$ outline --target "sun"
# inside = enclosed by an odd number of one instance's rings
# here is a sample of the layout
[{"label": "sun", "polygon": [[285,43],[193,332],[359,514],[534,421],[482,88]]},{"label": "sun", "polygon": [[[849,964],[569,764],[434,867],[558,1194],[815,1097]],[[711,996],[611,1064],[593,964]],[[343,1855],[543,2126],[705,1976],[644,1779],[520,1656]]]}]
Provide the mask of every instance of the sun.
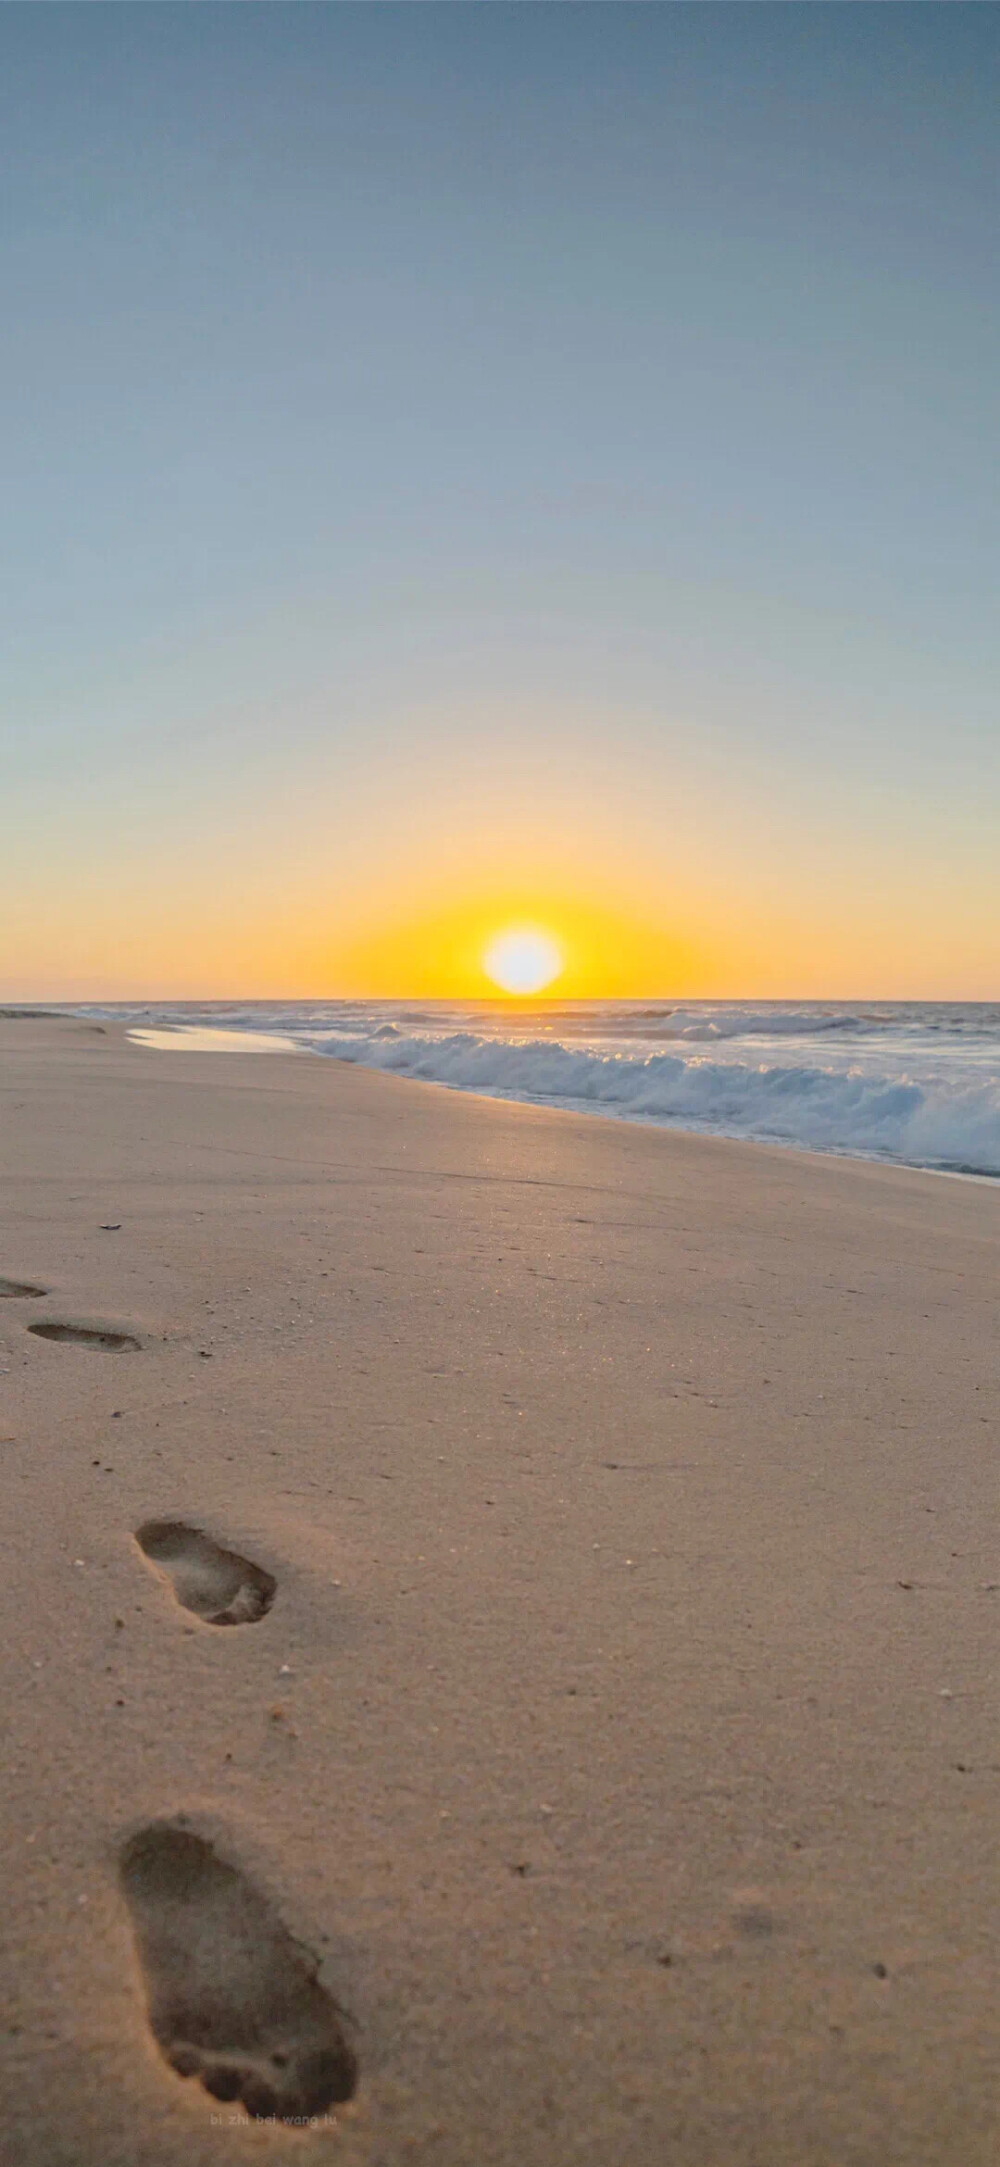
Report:
[{"label": "sun", "polygon": [[506,929],[491,940],[483,956],[483,967],[488,977],[505,993],[524,996],[535,994],[551,984],[563,971],[563,957],[555,940],[545,932],[528,927]]}]

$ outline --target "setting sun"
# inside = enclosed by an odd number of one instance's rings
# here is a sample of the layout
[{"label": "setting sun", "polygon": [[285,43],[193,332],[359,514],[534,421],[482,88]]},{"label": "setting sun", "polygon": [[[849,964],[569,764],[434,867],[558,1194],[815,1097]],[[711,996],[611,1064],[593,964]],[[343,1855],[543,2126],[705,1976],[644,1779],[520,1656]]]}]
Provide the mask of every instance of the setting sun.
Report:
[{"label": "setting sun", "polygon": [[557,943],[547,934],[531,927],[509,928],[491,940],[484,954],[483,967],[488,978],[504,992],[514,995],[530,995],[545,989],[563,970],[563,958]]}]

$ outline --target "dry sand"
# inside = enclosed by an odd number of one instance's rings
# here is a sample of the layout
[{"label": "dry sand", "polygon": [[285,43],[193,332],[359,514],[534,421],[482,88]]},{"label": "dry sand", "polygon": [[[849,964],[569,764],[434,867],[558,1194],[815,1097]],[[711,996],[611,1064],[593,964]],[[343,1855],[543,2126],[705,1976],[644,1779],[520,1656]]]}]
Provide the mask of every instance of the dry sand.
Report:
[{"label": "dry sand", "polygon": [[[3,2157],[25,2167],[201,2167],[325,2159],[383,2167],[994,2167],[998,2154],[998,1860],[997,1189],[494,1103],[307,1058],[153,1053],[82,1022],[0,1023],[3,1196],[0,1273],[46,1290],[0,1299],[5,1634]],[[309,2134],[253,2121],[170,2069],[150,2030],[197,2029],[212,1993],[228,2088],[279,2035],[309,2070],[361,2067],[356,2097]],[[99,1334],[90,1344],[31,1333],[46,1320]],[[147,2005],[138,1949],[162,1972]]]}]

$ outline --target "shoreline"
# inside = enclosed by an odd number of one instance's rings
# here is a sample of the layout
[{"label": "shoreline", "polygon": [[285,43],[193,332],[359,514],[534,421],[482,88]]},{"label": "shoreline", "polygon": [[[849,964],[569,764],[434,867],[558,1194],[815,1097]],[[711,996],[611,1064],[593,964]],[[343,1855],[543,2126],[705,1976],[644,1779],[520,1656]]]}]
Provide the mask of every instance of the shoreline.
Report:
[{"label": "shoreline", "polygon": [[[581,1100],[560,1104],[499,1089],[488,1091],[442,1079],[403,1075],[397,1081],[420,1082],[467,1097],[488,1099],[507,1105],[522,1105],[572,1116],[632,1124],[636,1128],[661,1130],[667,1133],[751,1145],[768,1151],[791,1152],[810,1158],[839,1159],[932,1174],[946,1178],[989,1184],[1000,1182],[1000,1173],[971,1167],[932,1165],[889,1155],[837,1146],[813,1147],[779,1137],[743,1136],[718,1128],[688,1126],[664,1116],[615,1111]],[[345,1066],[368,1068],[370,1073],[392,1073],[363,1062],[354,1063],[307,1045],[297,1046],[290,1038],[279,1044],[276,1035],[244,1029],[182,1024],[157,1026],[122,1025],[132,1042],[163,1052],[291,1053],[340,1062]]]},{"label": "shoreline", "polygon": [[[650,2167],[993,2166],[998,2124],[994,1684],[997,1627],[994,1409],[997,1214],[989,1183],[925,1181],[924,1170],[658,1128],[426,1086],[347,1063],[179,1053],[168,1064],[106,1023],[0,1020],[0,1153],[7,1205],[0,1257],[0,1394],[9,1650],[1,1828],[10,1859],[3,2115],[18,2167],[190,2167],[335,2155],[347,2167]],[[361,2084],[331,2130],[261,2129],[171,2069],[153,2041],[117,1861],[137,1829],[176,1817],[250,1881],[348,2016]],[[178,1599],[162,1528],[195,1527],[242,1564],[261,1597],[223,1632]]]}]

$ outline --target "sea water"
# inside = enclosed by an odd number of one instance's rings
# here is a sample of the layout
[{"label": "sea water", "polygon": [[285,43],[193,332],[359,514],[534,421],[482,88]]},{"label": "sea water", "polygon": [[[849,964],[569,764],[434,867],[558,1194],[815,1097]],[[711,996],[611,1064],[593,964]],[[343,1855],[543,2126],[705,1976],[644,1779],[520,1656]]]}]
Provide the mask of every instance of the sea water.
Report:
[{"label": "sea water", "polygon": [[211,1030],[215,1046],[268,1042],[466,1091],[704,1133],[1000,1178],[1000,1004],[769,1002],[553,1002],[546,1004],[323,1001],[319,1002],[128,1004],[74,1011],[105,1015],[168,1034],[160,1043],[195,1045]]}]

